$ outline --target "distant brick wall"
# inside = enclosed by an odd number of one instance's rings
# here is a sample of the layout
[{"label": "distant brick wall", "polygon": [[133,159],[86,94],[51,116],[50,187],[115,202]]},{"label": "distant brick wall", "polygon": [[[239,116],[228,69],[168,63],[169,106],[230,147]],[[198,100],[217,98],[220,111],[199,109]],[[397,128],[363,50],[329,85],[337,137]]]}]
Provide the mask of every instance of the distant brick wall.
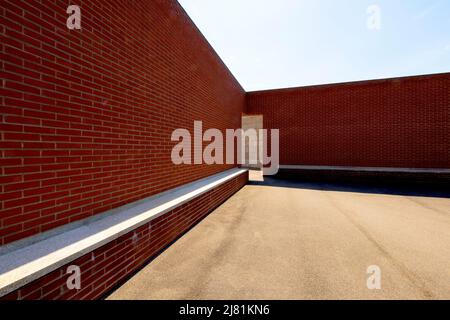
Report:
[{"label": "distant brick wall", "polygon": [[[1,70],[0,160],[1,166],[0,189],[0,246],[122,205],[233,167],[229,165],[205,166],[174,166],[170,158],[172,146],[171,133],[175,128],[193,128],[193,120],[202,120],[206,128],[239,128],[246,94],[176,1],[160,0],[101,1],[95,0],[63,1],[59,0],[39,1],[2,0],[0,4]],[[81,30],[67,30],[67,7],[71,4],[80,4],[82,17]]]},{"label": "distant brick wall", "polygon": [[358,166],[367,167],[445,168],[450,168],[450,73],[445,74],[331,85],[253,92],[247,94],[247,114],[263,114],[265,128],[280,129],[280,163],[286,165]]},{"label": "distant brick wall", "polygon": [[[105,245],[48,274],[1,298],[3,300],[14,300],[19,299],[30,300],[43,299],[47,300],[60,299],[95,299],[101,297],[119,283],[129,276],[181,235],[210,212],[245,185],[248,180],[248,172],[246,172],[170,212]],[[69,290],[66,283],[71,273],[67,273],[67,268],[71,265],[80,266],[81,276],[81,290]]]}]

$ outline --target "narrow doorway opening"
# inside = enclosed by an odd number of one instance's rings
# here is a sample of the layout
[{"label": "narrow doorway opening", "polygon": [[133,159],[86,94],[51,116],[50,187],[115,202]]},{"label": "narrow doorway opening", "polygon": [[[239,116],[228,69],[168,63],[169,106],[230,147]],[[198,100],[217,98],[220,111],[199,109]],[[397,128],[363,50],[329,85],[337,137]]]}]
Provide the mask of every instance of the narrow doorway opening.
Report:
[{"label": "narrow doorway opening", "polygon": [[260,129],[263,129],[263,115],[242,115],[242,127],[244,134],[242,138],[242,142],[245,147],[244,159],[242,167],[250,169],[253,171],[261,172],[263,165],[260,156],[263,146],[263,140],[260,136]]}]

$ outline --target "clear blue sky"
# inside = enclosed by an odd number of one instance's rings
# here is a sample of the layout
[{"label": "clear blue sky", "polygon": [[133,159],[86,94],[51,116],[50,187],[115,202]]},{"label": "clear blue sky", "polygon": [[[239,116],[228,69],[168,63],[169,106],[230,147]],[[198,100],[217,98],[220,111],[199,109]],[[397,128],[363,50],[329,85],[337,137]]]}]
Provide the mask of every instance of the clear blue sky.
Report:
[{"label": "clear blue sky", "polygon": [[[262,0],[178,0],[238,80],[247,91],[391,77],[444,72],[450,72],[450,0]],[[381,11],[379,29],[369,28],[367,24],[369,17],[374,17],[374,11],[368,13],[367,8],[376,4]]]}]

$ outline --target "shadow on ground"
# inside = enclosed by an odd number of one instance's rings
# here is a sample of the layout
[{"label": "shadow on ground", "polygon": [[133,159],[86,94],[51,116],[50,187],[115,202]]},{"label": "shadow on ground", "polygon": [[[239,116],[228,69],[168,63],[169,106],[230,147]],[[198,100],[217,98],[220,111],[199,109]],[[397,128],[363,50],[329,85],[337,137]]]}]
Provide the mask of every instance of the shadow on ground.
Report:
[{"label": "shadow on ground", "polygon": [[434,182],[432,178],[425,179],[394,176],[379,176],[363,175],[353,176],[339,175],[322,173],[315,176],[310,174],[307,175],[297,174],[282,173],[275,176],[268,176],[264,177],[264,181],[251,181],[248,183],[252,185],[271,186],[312,190],[362,193],[394,195],[450,198],[450,183],[441,178]]}]

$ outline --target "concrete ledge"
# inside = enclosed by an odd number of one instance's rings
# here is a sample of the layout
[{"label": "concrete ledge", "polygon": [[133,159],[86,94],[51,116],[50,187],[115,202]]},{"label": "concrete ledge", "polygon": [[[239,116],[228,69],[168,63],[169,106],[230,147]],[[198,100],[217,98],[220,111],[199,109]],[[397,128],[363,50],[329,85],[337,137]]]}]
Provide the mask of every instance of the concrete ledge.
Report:
[{"label": "concrete ledge", "polygon": [[28,243],[24,243],[20,246],[13,247],[0,256],[0,297],[5,295],[49,273],[145,224],[240,175],[246,172],[246,169],[235,168],[162,193],[112,211],[104,215],[99,219],[91,220],[74,228],[69,228],[67,232],[57,233],[45,238],[41,238],[37,241],[30,239]]},{"label": "concrete ledge", "polygon": [[343,171],[366,172],[374,172],[405,173],[450,173],[450,169],[442,169],[412,168],[404,168],[382,167],[357,167],[335,166],[319,166],[297,165],[280,165],[279,167],[280,169],[295,170],[315,170],[338,171]]}]

